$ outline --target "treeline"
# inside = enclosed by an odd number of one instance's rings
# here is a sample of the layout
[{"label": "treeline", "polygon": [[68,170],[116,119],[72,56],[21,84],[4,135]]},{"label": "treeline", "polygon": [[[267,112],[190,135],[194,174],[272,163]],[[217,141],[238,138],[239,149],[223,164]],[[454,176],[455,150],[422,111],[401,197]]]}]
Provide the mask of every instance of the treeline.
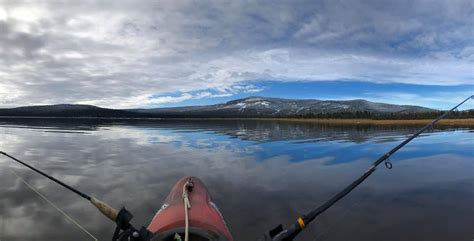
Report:
[{"label": "treeline", "polygon": [[75,118],[79,117],[90,118],[138,118],[149,117],[149,115],[127,111],[101,108],[74,109],[61,109],[41,108],[25,107],[27,108],[7,109],[0,109],[0,116],[11,117],[54,117]]},{"label": "treeline", "polygon": [[[85,106],[57,106],[55,107],[27,107],[8,109],[0,109],[0,117],[57,117],[76,118],[80,117],[91,118],[163,118],[167,119],[180,118],[290,118],[341,119],[368,119],[379,120],[386,119],[390,120],[425,119],[433,119],[440,115],[441,111],[410,113],[406,112],[396,113],[385,113],[364,111],[329,113],[312,113],[296,115],[276,115],[269,113],[260,113],[255,110],[243,113],[237,113],[225,111],[204,111],[186,112],[178,113],[174,112],[162,113],[151,113],[135,112],[131,110],[119,110]],[[456,111],[450,114],[447,118],[459,119],[474,118],[474,110],[467,110],[465,111]]]},{"label": "treeline", "polygon": [[[312,119],[310,118],[319,119],[363,119],[386,120],[386,119],[393,120],[404,120],[427,119],[433,119],[437,117],[442,114],[442,111],[429,112],[417,113],[375,113],[367,111],[357,111],[355,112],[350,112],[328,113],[311,113],[303,115],[278,116],[284,118],[305,118]],[[445,118],[454,119],[461,119],[474,118],[474,110],[468,110],[464,111],[455,111],[451,113]]]}]

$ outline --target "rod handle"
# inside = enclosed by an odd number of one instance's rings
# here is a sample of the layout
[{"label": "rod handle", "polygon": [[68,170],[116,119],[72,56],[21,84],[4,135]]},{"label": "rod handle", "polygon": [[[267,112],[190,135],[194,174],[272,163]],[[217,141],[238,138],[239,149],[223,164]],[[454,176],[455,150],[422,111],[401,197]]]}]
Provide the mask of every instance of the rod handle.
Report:
[{"label": "rod handle", "polygon": [[114,222],[116,222],[117,217],[118,215],[118,211],[109,205],[93,197],[91,197],[90,202],[103,214],[108,218]]}]

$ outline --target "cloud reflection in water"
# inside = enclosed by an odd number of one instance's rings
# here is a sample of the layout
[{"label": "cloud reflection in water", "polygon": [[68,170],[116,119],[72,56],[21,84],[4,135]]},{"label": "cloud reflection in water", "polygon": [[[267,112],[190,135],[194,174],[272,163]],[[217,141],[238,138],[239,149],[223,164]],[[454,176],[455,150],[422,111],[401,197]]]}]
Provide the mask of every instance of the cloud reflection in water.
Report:
[{"label": "cloud reflection in water", "polygon": [[[60,179],[117,207],[125,206],[135,214],[134,223],[146,225],[160,207],[174,182],[184,175],[194,175],[203,179],[221,210],[236,240],[253,240],[264,231],[280,223],[287,224],[300,214],[320,204],[363,172],[374,159],[414,131],[418,127],[358,127],[317,125],[304,123],[297,124],[262,121],[190,121],[177,122],[125,121],[104,122],[85,120],[80,121],[48,120],[1,120],[0,125],[0,144],[1,148]],[[394,169],[389,171],[381,168],[352,194],[331,209],[307,229],[299,240],[312,240],[317,237],[332,240],[457,240],[472,238],[474,187],[473,136],[471,130],[450,128],[427,134],[412,143],[393,157]],[[0,218],[0,240],[86,240],[86,236],[40,199],[10,173],[12,167],[49,198],[101,239],[109,240],[115,226],[95,211],[89,203],[34,173],[0,157]]]}]

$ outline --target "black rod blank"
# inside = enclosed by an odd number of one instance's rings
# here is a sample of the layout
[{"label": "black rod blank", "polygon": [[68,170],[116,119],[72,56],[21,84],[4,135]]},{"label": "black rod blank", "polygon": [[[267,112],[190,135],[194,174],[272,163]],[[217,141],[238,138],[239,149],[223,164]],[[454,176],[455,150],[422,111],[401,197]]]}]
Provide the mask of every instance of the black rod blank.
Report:
[{"label": "black rod blank", "polygon": [[412,140],[428,129],[430,128],[440,120],[447,116],[450,113],[466,102],[468,100],[474,96],[470,96],[472,97],[467,98],[463,101],[428,124],[414,134],[410,137],[395,147],[375,161],[369,169],[359,178],[329,200],[325,203],[319,207],[308,214],[304,219],[305,223],[309,222],[313,220],[320,214],[330,207],[336,202],[345,196],[361,183],[376,170],[376,167],[384,161],[390,158],[390,156],[410,142]]},{"label": "black rod blank", "polygon": [[306,226],[318,216],[324,212],[332,206],[341,199],[350,193],[354,189],[369,177],[376,169],[379,164],[386,160],[390,158],[390,156],[396,152],[422,133],[430,128],[440,120],[446,117],[450,113],[456,109],[470,99],[474,97],[474,95],[472,95],[451,109],[447,111],[437,118],[419,130],[414,134],[407,139],[383,155],[373,163],[365,173],[330,199],[318,207],[302,217],[298,219],[296,223],[292,225],[288,229],[284,230],[277,235],[272,239],[277,240],[284,240],[286,241],[293,240],[304,228]]},{"label": "black rod blank", "polygon": [[57,179],[30,165],[6,153],[2,151],[0,151],[0,155],[1,154],[23,165],[36,172],[49,179],[66,188],[72,191],[82,197],[90,201],[91,199],[92,198],[88,195],[68,185]]}]

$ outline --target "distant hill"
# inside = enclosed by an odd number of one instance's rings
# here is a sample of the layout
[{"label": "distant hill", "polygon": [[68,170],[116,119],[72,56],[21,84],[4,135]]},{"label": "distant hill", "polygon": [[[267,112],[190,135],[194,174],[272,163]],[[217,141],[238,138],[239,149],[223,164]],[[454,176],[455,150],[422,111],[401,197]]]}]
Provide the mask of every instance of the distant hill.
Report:
[{"label": "distant hill", "polygon": [[0,109],[0,116],[19,116],[26,117],[24,116],[45,117],[138,117],[142,116],[141,114],[128,111],[124,110],[119,110],[103,108],[98,107],[90,105],[62,104],[57,105],[53,105],[33,106],[21,107],[5,109]]},{"label": "distant hill", "polygon": [[[260,97],[256,96],[231,101],[221,104],[201,106],[196,106],[165,108],[139,109],[111,109],[88,105],[77,105],[65,104],[55,105],[33,106],[0,109],[0,116],[19,117],[79,117],[102,118],[231,118],[266,117],[311,118],[375,118],[384,119],[431,118],[439,114],[438,110],[418,106],[406,105],[397,105],[373,102],[359,99],[357,100],[337,101],[333,100],[305,100]],[[474,115],[474,111],[466,111],[453,114],[464,117]]]},{"label": "distant hill", "polygon": [[385,114],[389,113],[400,114],[438,112],[436,110],[418,106],[400,105],[396,105],[372,102],[364,100],[333,101],[331,100],[302,100],[260,97],[256,96],[231,101],[221,104],[202,106],[181,107],[171,108],[140,109],[130,110],[134,112],[153,114],[163,116],[186,117],[276,117],[299,116],[344,113],[360,113]]}]

